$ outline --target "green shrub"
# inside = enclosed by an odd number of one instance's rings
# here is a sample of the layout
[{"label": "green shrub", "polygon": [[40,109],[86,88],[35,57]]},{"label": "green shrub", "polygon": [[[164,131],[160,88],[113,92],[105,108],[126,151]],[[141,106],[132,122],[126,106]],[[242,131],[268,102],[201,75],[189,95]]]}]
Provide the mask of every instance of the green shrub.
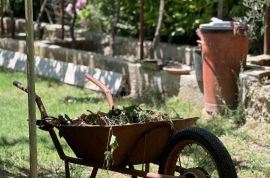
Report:
[{"label": "green shrub", "polygon": [[250,53],[255,54],[261,54],[263,51],[263,44],[264,24],[264,14],[265,16],[264,7],[265,5],[270,2],[269,0],[243,0],[243,4],[247,9],[244,19],[244,20],[248,25],[249,23],[250,31],[249,29],[250,41]]},{"label": "green shrub", "polygon": [[[218,0],[170,0],[165,0],[165,11],[164,20],[161,31],[161,39],[166,42],[195,44],[197,37],[195,32],[199,25],[203,23],[209,22],[210,18],[217,15],[217,6]],[[140,1],[126,0],[121,0],[121,7],[120,20],[117,25],[119,35],[126,36],[138,37],[139,31],[139,21]],[[145,0],[144,14],[145,20],[145,38],[149,40],[153,38],[157,21],[159,9],[159,1],[155,0]],[[235,17],[241,17],[245,14],[246,8],[243,6],[242,1],[228,0],[224,2],[224,20],[231,20]],[[107,0],[97,0],[94,2],[90,2],[100,9],[100,15],[105,18],[110,22],[116,9],[114,2]],[[110,30],[108,25],[100,25],[107,28],[102,30],[108,31]],[[106,21],[99,21],[100,23],[104,23]]]}]

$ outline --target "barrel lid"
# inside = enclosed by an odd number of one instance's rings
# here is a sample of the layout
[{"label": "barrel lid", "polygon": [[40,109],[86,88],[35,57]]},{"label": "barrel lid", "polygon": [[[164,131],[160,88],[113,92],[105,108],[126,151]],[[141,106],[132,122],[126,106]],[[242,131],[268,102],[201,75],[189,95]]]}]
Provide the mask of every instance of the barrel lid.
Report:
[{"label": "barrel lid", "polygon": [[211,17],[211,21],[210,23],[202,24],[199,26],[200,30],[211,30],[218,31],[216,30],[225,31],[229,30],[229,31],[233,30],[234,26],[238,26],[239,24],[238,22],[224,21],[214,17],[212,19]]}]

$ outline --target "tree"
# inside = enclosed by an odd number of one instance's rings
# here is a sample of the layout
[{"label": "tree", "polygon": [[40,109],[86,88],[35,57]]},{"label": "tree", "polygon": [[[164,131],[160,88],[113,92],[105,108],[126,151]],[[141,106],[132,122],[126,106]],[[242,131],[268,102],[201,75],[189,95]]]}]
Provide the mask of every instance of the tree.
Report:
[{"label": "tree", "polygon": [[[269,30],[268,26],[269,22],[269,0],[263,0],[259,1],[255,0],[243,0],[243,4],[247,7],[247,11],[244,19],[247,24],[249,24],[249,33],[251,40],[250,44],[251,48],[250,52],[254,54],[259,54],[263,53],[268,54],[270,51],[268,48],[270,48],[269,40],[270,38]],[[263,42],[264,40],[264,44],[263,46]]]},{"label": "tree", "polygon": [[37,18],[36,23],[37,21],[37,37],[38,39],[42,39],[42,34],[41,23],[41,19],[44,13],[46,4],[47,4],[47,0],[43,0],[43,2],[41,4],[40,11]]},{"label": "tree", "polygon": [[265,22],[264,29],[264,54],[266,54],[270,55],[270,8],[269,4],[264,5],[266,6],[265,9],[265,15],[264,24]]},{"label": "tree", "polygon": [[74,30],[77,16],[76,7],[76,0],[72,0],[72,11],[73,15],[72,18],[72,22],[70,26],[70,33],[72,41],[71,48],[75,48],[76,44],[76,38],[75,40]]},{"label": "tree", "polygon": [[0,5],[0,14],[1,18],[0,16],[1,20],[0,18],[1,28],[1,34],[4,35],[4,29],[3,16],[4,2],[3,0],[0,0],[1,5],[0,3],[1,7]]},{"label": "tree", "polygon": [[112,55],[114,56],[115,52],[115,38],[117,31],[117,23],[119,22],[120,16],[121,0],[115,0],[113,1],[115,8],[111,24],[111,31],[110,46]]},{"label": "tree", "polygon": [[218,0],[218,11],[217,16],[219,19],[223,19],[223,12],[224,0]]},{"label": "tree", "polygon": [[155,34],[152,42],[150,48],[149,55],[150,53],[150,58],[153,59],[154,57],[154,52],[157,45],[160,41],[160,33],[163,20],[165,5],[164,0],[160,0],[159,13],[159,15],[156,28]]},{"label": "tree", "polygon": [[[71,47],[71,48],[75,48],[76,46],[75,30],[75,26],[77,18],[77,12],[78,12],[84,8],[85,8],[87,4],[87,0],[71,0],[71,4],[70,2],[65,9],[65,10],[72,18],[70,26],[70,35],[72,40]],[[62,28],[63,30],[63,25]]]},{"label": "tree", "polygon": [[65,35],[65,31],[64,26],[65,25],[64,18],[64,0],[61,0],[60,5],[60,14],[61,28],[61,39],[63,40]]},{"label": "tree", "polygon": [[11,36],[14,40],[15,36],[15,20],[14,17],[15,19],[14,14],[14,10],[15,4],[14,0],[9,0],[9,13],[11,20]]}]

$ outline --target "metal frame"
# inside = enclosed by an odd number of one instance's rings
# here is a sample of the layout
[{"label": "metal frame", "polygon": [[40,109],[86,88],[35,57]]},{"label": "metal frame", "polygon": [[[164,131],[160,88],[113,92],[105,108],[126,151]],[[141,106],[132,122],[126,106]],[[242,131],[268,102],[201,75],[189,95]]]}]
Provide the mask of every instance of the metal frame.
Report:
[{"label": "metal frame", "polygon": [[[93,178],[95,178],[97,173],[98,169],[104,169],[120,173],[134,176],[150,178],[175,178],[175,176],[171,176],[154,173],[146,172],[147,171],[135,170],[133,166],[134,165],[129,165],[129,168],[123,167],[112,167],[106,168],[101,164],[93,162],[88,160],[67,156],[64,152],[56,134],[53,128],[51,128],[47,130],[49,133],[51,137],[56,149],[59,156],[65,163],[65,170],[66,178],[70,178],[69,162],[70,163],[72,163],[86,166],[93,167],[93,169],[90,177]],[[180,178],[182,177],[177,177]]]},{"label": "metal frame", "polygon": [[[48,115],[44,105],[41,99],[36,93],[34,98],[39,110],[41,114],[41,120],[36,123],[35,124],[39,126],[39,128],[45,131],[48,131],[51,137],[58,154],[61,160],[62,159],[65,163],[65,174],[66,178],[70,178],[70,174],[69,163],[72,163],[86,166],[93,167],[93,169],[90,177],[95,178],[99,169],[104,169],[124,174],[132,175],[130,176],[134,177],[158,178],[176,178],[175,176],[171,176],[154,173],[149,172],[147,171],[135,170],[133,165],[128,165],[128,169],[127,167],[117,166],[113,166],[108,168],[106,167],[102,164],[88,160],[80,158],[71,157],[66,155],[61,145],[57,135],[54,130],[54,126],[50,123],[51,119]],[[25,92],[29,94],[29,90],[24,85],[17,81],[13,81],[13,85]],[[91,77],[88,76],[86,77],[92,81],[94,81]],[[181,178],[182,176],[178,176],[178,178]],[[103,86],[101,85],[100,87],[98,83],[99,88]],[[113,106],[113,103],[112,105],[109,106]],[[107,100],[110,101],[110,99]]]}]

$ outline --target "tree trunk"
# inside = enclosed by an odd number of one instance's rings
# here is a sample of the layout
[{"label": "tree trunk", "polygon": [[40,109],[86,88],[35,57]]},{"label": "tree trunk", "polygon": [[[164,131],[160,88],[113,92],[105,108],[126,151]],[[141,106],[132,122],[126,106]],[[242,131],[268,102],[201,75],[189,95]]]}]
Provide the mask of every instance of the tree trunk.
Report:
[{"label": "tree trunk", "polygon": [[10,0],[9,3],[9,12],[11,20],[11,36],[14,40],[15,36],[15,26],[14,11],[14,4],[15,6],[14,2],[15,4],[14,0]]},{"label": "tree trunk", "polygon": [[223,12],[224,0],[219,0],[218,3],[218,10],[217,15],[219,19],[223,19]]},{"label": "tree trunk", "polygon": [[111,30],[111,34],[110,45],[112,56],[116,55],[115,54],[115,36],[117,32],[117,23],[118,23],[120,18],[120,14],[121,0],[115,0],[114,3],[115,3],[116,11],[114,14],[113,20],[112,21]]},{"label": "tree trunk", "polygon": [[265,25],[264,32],[264,54],[266,54],[270,55],[270,6],[266,6],[265,11],[265,19],[264,21]]},{"label": "tree trunk", "polygon": [[64,18],[64,0],[61,0],[61,5],[60,3],[61,8],[60,6],[61,11],[60,9],[61,13],[61,16],[60,14],[61,18],[60,16],[61,20],[61,38],[63,41],[65,36],[65,32],[64,25],[65,25]]},{"label": "tree trunk", "polygon": [[44,34],[42,34],[41,23],[41,19],[45,10],[46,4],[47,4],[47,0],[43,0],[42,5],[41,3],[40,11],[38,15],[37,22],[37,37],[40,41],[42,39],[42,35]]},{"label": "tree trunk", "polygon": [[165,7],[164,0],[160,0],[159,14],[158,21],[156,28],[155,34],[152,42],[150,48],[149,54],[151,59],[155,58],[154,57],[154,52],[157,45],[160,41],[160,36],[161,26],[163,22],[164,10]]},{"label": "tree trunk", "polygon": [[76,7],[76,0],[73,0],[72,3],[72,9],[73,15],[71,24],[70,29],[70,33],[72,42],[71,44],[71,48],[76,48],[76,41],[74,31],[76,20],[77,16]]},{"label": "tree trunk", "polygon": [[0,21],[1,25],[1,34],[4,35],[4,29],[3,16],[4,15],[3,12],[3,6],[4,6],[3,2],[4,4],[3,0],[0,1],[1,2],[0,13],[1,18],[0,16],[1,20],[1,23]]},{"label": "tree trunk", "polygon": [[140,0],[140,37],[139,35],[140,41],[140,60],[143,60],[144,58],[144,0]]}]

